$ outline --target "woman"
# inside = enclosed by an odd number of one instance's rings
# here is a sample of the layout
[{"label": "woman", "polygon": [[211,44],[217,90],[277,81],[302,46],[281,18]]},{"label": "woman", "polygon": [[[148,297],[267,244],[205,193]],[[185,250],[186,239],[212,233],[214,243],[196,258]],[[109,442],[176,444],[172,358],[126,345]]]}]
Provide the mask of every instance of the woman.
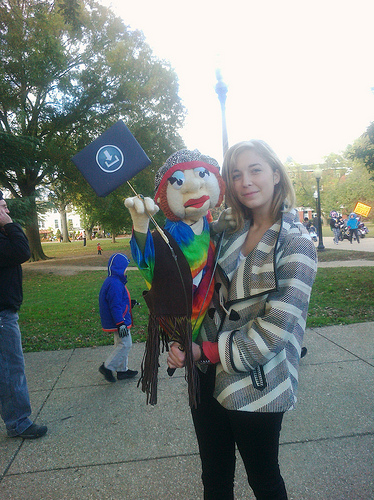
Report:
[{"label": "woman", "polygon": [[[215,292],[199,336],[193,346],[194,358],[201,368],[200,373],[201,400],[197,408],[191,409],[200,451],[205,500],[232,499],[235,467],[235,444],[241,454],[247,473],[249,483],[258,499],[287,499],[287,494],[278,463],[279,436],[284,412],[294,407],[296,400],[299,361],[310,295],[316,271],[316,252],[309,236],[292,207],[296,201],[292,185],[283,165],[269,146],[262,141],[254,140],[233,145],[225,155],[222,175],[226,184],[226,203],[231,209],[231,217],[236,223],[236,229],[230,232],[229,221],[221,242],[216,245],[220,251],[217,264]],[[168,354],[168,364],[170,368],[183,367],[184,354],[175,343]],[[219,231],[225,224],[225,214],[216,222],[214,230]]]}]

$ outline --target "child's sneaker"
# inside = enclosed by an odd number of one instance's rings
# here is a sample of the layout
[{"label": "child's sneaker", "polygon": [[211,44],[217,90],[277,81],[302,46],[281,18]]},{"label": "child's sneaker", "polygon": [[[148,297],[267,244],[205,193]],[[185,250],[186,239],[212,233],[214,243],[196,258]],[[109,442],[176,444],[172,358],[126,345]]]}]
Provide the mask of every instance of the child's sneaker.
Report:
[{"label": "child's sneaker", "polygon": [[116,380],[112,373],[112,371],[106,368],[103,363],[99,368],[99,372],[103,375],[108,382],[116,382]]},{"label": "child's sneaker", "polygon": [[138,373],[138,371],[129,370],[120,372],[122,371],[117,372],[117,379],[120,380],[124,379],[131,378],[135,377]]}]

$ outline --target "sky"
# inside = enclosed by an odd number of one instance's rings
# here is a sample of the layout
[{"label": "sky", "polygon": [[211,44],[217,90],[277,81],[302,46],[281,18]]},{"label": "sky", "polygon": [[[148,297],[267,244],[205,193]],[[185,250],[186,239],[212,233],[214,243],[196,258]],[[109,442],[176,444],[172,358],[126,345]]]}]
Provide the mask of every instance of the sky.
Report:
[{"label": "sky", "polygon": [[229,145],[253,138],[265,140],[275,151],[283,162],[290,158],[302,164],[318,163],[331,153],[340,153],[364,132],[374,117],[374,77],[372,24],[374,13],[374,0],[253,0],[187,0],[98,0],[109,7],[132,29],[141,30],[155,57],[168,61],[177,74],[179,82],[179,94],[187,111],[185,126],[180,132],[188,149],[195,149],[222,162],[222,127],[220,102],[215,91],[217,68],[221,71],[222,77],[228,88],[226,104],[226,117]]}]

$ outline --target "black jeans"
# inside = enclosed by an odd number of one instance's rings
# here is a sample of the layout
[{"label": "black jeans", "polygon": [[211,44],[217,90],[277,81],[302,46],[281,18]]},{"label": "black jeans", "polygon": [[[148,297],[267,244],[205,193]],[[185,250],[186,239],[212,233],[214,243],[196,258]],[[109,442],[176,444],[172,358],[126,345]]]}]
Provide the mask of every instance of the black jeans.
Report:
[{"label": "black jeans", "polygon": [[192,416],[197,437],[202,465],[202,479],[204,487],[204,500],[233,500],[235,466],[235,446],[236,444],[245,466],[249,484],[258,500],[287,500],[287,495],[283,479],[280,473],[278,461],[279,441],[283,413],[263,413],[227,410],[220,405],[212,396],[214,387],[215,369],[211,366],[206,374],[200,373],[200,381],[201,401],[197,409],[192,409]]},{"label": "black jeans", "polygon": [[355,235],[355,237],[358,243],[360,242],[359,240],[358,229],[356,228],[354,229],[350,228],[350,232],[349,235],[350,239],[350,243],[352,243],[353,235]]}]

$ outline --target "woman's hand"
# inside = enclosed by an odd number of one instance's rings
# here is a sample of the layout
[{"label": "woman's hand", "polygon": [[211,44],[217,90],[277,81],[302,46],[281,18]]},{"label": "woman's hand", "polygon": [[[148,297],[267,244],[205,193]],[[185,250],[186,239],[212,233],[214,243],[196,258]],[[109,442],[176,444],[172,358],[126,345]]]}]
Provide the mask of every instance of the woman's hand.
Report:
[{"label": "woman's hand", "polygon": [[[170,347],[168,354],[167,363],[170,368],[174,369],[179,368],[183,368],[185,365],[185,352],[179,348],[181,344],[174,342]],[[201,348],[197,343],[192,343],[192,352],[194,361],[198,361],[201,357]]]}]

